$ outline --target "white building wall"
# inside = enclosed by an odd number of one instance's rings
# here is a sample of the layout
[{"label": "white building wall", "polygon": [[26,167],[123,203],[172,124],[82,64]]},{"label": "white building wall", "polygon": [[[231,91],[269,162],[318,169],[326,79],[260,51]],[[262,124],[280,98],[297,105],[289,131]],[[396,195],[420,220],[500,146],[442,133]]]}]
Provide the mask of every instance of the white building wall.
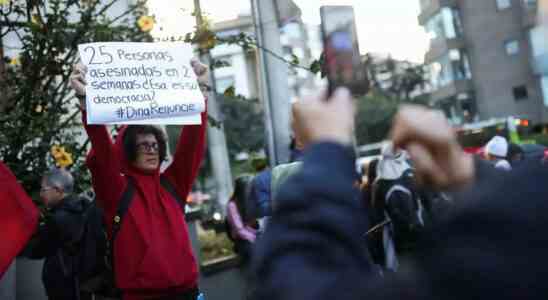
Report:
[{"label": "white building wall", "polygon": [[236,94],[239,94],[249,99],[256,92],[251,90],[249,80],[249,75],[247,69],[247,62],[245,54],[241,47],[233,45],[220,45],[212,49],[211,53],[213,58],[228,61],[232,66],[215,69],[214,74],[217,81],[218,92],[224,92],[224,89],[229,87],[231,85],[225,84],[232,77]]},{"label": "white building wall", "polygon": [[[253,75],[251,70],[258,68],[256,60],[245,54],[241,47],[237,46],[220,45],[212,49],[211,53],[214,59],[228,60],[231,64],[231,67],[220,68],[215,70],[215,75],[220,93],[225,88],[229,78],[233,78],[236,94],[240,94],[248,98],[255,97],[258,95],[258,89],[257,78]],[[281,42],[286,51],[283,56],[285,60],[291,61],[291,54],[295,54],[299,59],[302,66],[308,67],[313,60],[319,59],[323,48],[320,38],[319,26],[312,26],[293,22],[295,23],[289,23],[281,29]],[[325,81],[306,70],[298,68],[288,74],[281,74],[287,77],[290,90],[290,94],[292,98],[296,98],[311,91],[316,90],[320,87],[325,86]],[[216,34],[223,36],[234,35],[244,31],[249,34],[252,33],[253,28],[232,29],[227,29]],[[303,36],[303,31],[306,31],[306,36]]]}]

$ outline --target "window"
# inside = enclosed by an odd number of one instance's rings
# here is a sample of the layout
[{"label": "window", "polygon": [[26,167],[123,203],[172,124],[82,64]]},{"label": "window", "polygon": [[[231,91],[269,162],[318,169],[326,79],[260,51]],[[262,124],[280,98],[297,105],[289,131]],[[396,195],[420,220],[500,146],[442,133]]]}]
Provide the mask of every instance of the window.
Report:
[{"label": "window", "polygon": [[460,51],[456,49],[451,49],[449,52],[449,58],[453,61],[460,60],[461,58]]},{"label": "window", "polygon": [[450,78],[449,67],[447,56],[445,56],[430,65],[431,73],[431,86],[435,89],[442,87],[448,84],[452,79]]},{"label": "window", "polygon": [[216,79],[216,89],[217,93],[222,94],[230,87],[235,85],[235,80],[233,76],[227,76],[225,77],[221,77]]},{"label": "window", "polygon": [[452,10],[446,7],[441,9],[441,12],[445,30],[445,37],[451,39],[451,38],[455,38],[457,36],[456,31],[454,17]]},{"label": "window", "polygon": [[426,30],[432,41],[433,39],[440,38],[445,38],[450,39],[455,38],[462,33],[462,28],[460,19],[460,15],[457,9],[453,9],[445,7],[441,9],[439,13],[433,16],[427,23],[425,27]]},{"label": "window", "polygon": [[462,52],[464,51],[455,50],[457,49],[452,49],[449,53],[449,59],[450,57],[453,78],[457,80],[470,79],[471,77],[471,73],[467,55]]},{"label": "window", "polygon": [[529,34],[530,36],[531,45],[532,51],[533,56],[540,56],[547,52],[548,52],[548,42],[545,37],[548,33],[548,29],[543,26],[537,26],[532,29],[531,29]]},{"label": "window", "polygon": [[519,42],[516,40],[508,40],[510,41],[506,41],[504,47],[505,45],[505,50],[507,55],[510,56],[516,55],[519,53],[520,47]]},{"label": "window", "polygon": [[522,1],[524,6],[528,8],[535,8],[537,6],[537,2],[539,1],[536,0],[524,0]]},{"label": "window", "polygon": [[220,38],[225,38],[229,37],[236,36],[241,33],[241,31],[237,29],[231,29],[233,30],[228,30],[219,32],[215,35]]},{"label": "window", "polygon": [[444,37],[443,28],[443,22],[440,22],[439,14],[437,15],[436,15],[430,19],[428,21],[425,27],[428,34],[431,40]]},{"label": "window", "polygon": [[500,10],[502,10],[507,9],[511,7],[511,0],[496,0],[497,9]]},{"label": "window", "polygon": [[230,67],[232,66],[232,56],[230,55],[225,55],[223,56],[215,57],[214,60],[218,65],[216,68],[216,69],[220,69]]},{"label": "window", "polygon": [[451,49],[448,54],[441,57],[430,65],[431,80],[431,84],[434,89],[442,87],[456,80],[470,79],[472,76],[468,59],[468,57],[464,51],[455,49]]},{"label": "window", "polygon": [[513,88],[513,95],[515,100],[517,101],[524,100],[528,98],[528,92],[526,86],[522,85]]},{"label": "window", "polygon": [[461,35],[463,32],[463,28],[461,20],[460,12],[458,9],[454,8],[453,9],[453,16],[455,28],[458,35]]},{"label": "window", "polygon": [[548,76],[545,76],[541,77],[541,85],[543,96],[544,104],[547,108],[548,106]]},{"label": "window", "polygon": [[297,23],[287,23],[281,30],[283,35],[287,36],[290,40],[297,40],[302,39],[302,34],[300,25]]}]

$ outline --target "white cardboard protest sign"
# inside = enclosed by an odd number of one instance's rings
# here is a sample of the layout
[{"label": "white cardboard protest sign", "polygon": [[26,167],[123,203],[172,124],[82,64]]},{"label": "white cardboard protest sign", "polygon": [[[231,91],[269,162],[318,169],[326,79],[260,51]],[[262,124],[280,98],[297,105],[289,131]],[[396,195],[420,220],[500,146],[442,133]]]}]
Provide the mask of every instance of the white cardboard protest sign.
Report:
[{"label": "white cardboard protest sign", "polygon": [[112,42],[108,43],[94,43],[78,45],[82,63],[88,67],[86,78],[86,99],[87,119],[89,124],[201,124],[200,113],[205,110],[205,101],[198,84],[196,76],[190,64],[193,54],[190,44],[180,42],[158,43],[133,43]]},{"label": "white cardboard protest sign", "polygon": [[192,125],[201,124],[201,117],[198,113],[197,115],[191,115],[187,116],[177,117],[166,119],[167,118],[161,119],[151,119],[145,120],[127,121],[123,122],[109,123],[109,125],[113,124],[134,125],[144,125],[142,124],[151,125]]}]

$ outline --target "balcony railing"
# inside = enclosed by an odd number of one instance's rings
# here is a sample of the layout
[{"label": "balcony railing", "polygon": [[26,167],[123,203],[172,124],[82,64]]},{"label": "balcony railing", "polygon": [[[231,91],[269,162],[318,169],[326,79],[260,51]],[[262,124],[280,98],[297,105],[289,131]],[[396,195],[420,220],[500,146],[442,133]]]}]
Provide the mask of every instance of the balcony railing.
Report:
[{"label": "balcony railing", "polygon": [[464,48],[465,44],[464,43],[464,39],[461,37],[450,39],[442,38],[438,38],[431,40],[430,47],[428,51],[425,56],[425,63],[428,64],[435,61],[438,58],[448,53],[452,49],[459,49]]},{"label": "balcony railing", "polygon": [[453,81],[446,85],[435,90],[430,94],[431,100],[434,103],[438,102],[451,97],[454,97],[459,94],[473,91],[473,85],[471,79],[464,79],[460,80]]}]

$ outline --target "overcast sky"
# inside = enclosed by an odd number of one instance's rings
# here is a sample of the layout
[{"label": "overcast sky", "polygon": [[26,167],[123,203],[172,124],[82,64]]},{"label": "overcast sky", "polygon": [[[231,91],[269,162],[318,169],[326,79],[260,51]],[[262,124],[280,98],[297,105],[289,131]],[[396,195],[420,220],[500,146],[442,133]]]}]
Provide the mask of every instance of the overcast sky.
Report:
[{"label": "overcast sky", "polygon": [[[426,33],[418,24],[419,0],[294,0],[302,10],[304,22],[311,24],[320,24],[319,11],[320,5],[353,5],[355,11],[361,53],[371,52],[390,54],[395,58],[421,62],[428,47],[428,39]],[[163,27],[171,32],[181,34],[191,31],[194,21],[189,15],[193,8],[193,0],[149,0],[149,4],[152,10],[162,22]],[[239,13],[250,11],[250,0],[202,0],[202,10],[208,13],[213,21],[218,21],[235,18]],[[180,6],[175,9],[174,5]]]}]

